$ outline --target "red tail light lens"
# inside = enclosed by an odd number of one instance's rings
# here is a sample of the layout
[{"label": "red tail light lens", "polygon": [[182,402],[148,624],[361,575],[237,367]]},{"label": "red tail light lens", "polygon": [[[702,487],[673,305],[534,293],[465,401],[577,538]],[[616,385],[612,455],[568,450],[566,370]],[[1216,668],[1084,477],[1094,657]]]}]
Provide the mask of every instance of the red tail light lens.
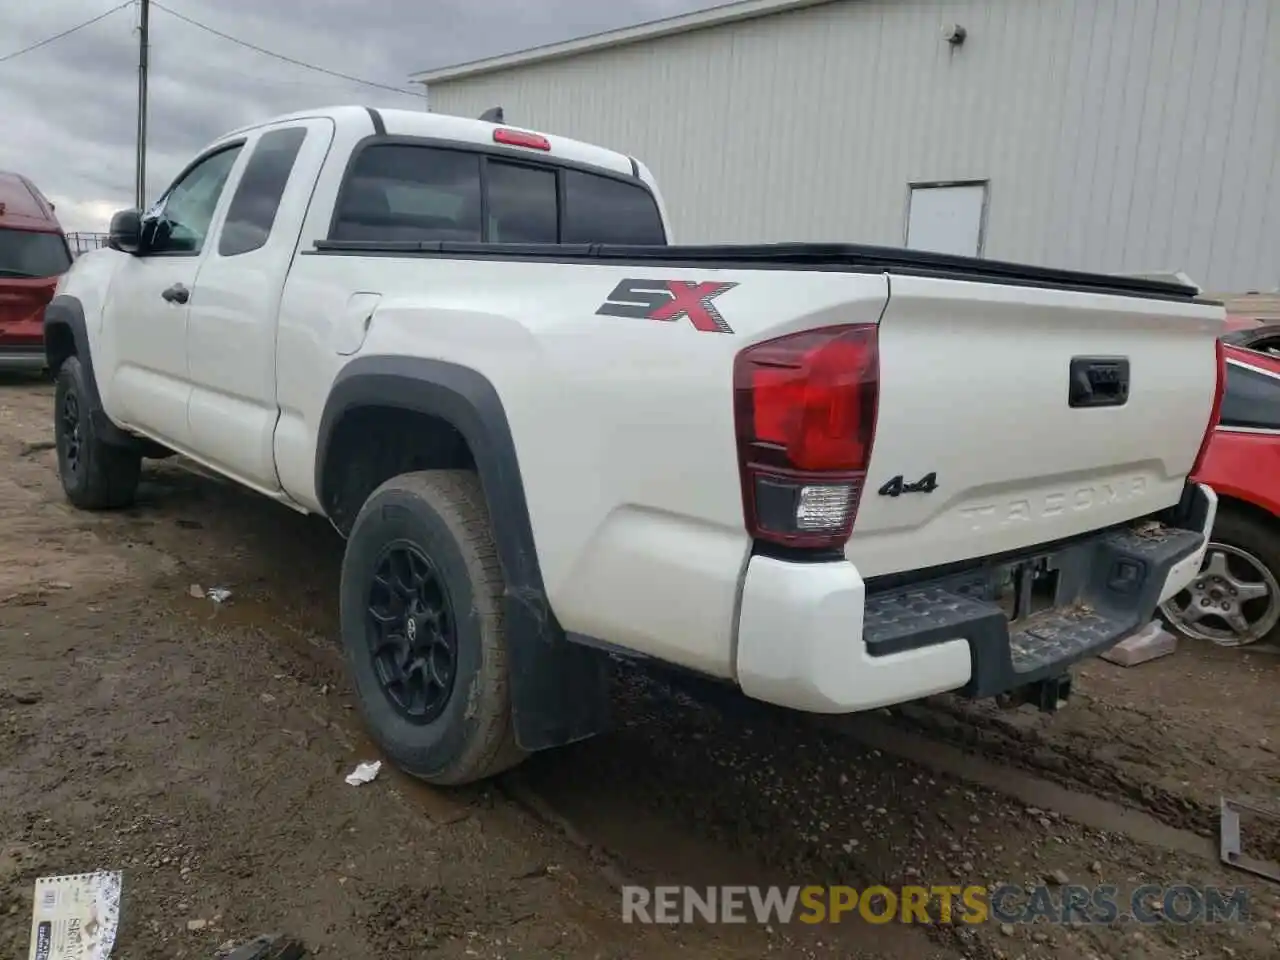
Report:
[{"label": "red tail light lens", "polygon": [[550,151],[551,145],[548,139],[543,136],[527,132],[503,128],[499,128],[493,131],[493,139],[495,143],[541,150]]},{"label": "red tail light lens", "polygon": [[1190,474],[1190,479],[1195,479],[1201,470],[1210,444],[1220,419],[1226,376],[1226,363],[1225,350],[1222,342],[1220,338],[1215,341],[1216,363],[1216,382],[1214,396],[1209,418],[1202,441]]},{"label": "red tail light lens", "polygon": [[808,331],[748,347],[735,361],[735,414],[746,527],[753,537],[789,547],[824,548],[840,547],[850,535],[869,460],[874,434],[879,381],[876,325],[855,325]]}]

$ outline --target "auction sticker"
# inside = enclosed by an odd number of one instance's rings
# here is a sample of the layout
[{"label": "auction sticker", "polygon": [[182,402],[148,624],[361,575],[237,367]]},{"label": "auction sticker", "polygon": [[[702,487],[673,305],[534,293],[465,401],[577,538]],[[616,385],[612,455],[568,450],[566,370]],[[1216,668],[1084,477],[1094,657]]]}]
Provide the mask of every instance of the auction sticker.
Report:
[{"label": "auction sticker", "polygon": [[29,960],[108,960],[113,947],[118,925],[122,879],[120,872],[98,872],[40,878],[36,880]]}]

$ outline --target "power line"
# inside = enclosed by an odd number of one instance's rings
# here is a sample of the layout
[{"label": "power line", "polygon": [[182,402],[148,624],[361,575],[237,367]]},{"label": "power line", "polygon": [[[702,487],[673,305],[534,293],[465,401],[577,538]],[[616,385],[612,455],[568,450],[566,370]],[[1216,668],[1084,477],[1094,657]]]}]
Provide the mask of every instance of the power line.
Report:
[{"label": "power line", "polygon": [[0,63],[3,63],[47,45],[75,33],[84,28],[96,23],[117,12],[133,5],[133,0],[127,0],[117,6],[108,10],[101,14],[29,46],[10,53],[0,57]]},{"label": "power line", "polygon": [[273,58],[307,69],[360,85],[407,95],[420,95],[413,91],[368,80],[332,70],[278,53],[256,45],[220,31],[175,11],[153,0],[152,6],[188,24],[227,41]]}]

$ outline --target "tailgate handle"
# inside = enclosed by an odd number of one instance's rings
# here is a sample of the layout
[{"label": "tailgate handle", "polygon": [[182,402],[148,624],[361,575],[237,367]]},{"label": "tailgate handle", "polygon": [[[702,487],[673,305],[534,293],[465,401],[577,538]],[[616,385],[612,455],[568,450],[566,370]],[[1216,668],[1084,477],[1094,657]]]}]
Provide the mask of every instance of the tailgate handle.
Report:
[{"label": "tailgate handle", "polygon": [[1129,395],[1130,369],[1129,359],[1123,358],[1074,357],[1070,363],[1069,406],[1075,408],[1121,406],[1126,403]]}]

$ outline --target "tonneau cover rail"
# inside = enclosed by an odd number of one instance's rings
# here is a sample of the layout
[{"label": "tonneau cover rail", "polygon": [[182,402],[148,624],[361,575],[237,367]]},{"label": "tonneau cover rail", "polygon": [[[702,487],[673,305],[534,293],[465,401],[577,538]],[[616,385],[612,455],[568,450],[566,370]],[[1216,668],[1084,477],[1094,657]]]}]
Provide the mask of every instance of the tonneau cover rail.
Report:
[{"label": "tonneau cover rail", "polygon": [[510,259],[560,262],[649,264],[671,266],[697,265],[712,268],[798,269],[859,272],[882,272],[1023,286],[1046,287],[1107,294],[1192,301],[1200,300],[1199,288],[1175,280],[1084,272],[908,249],[854,244],[803,243],[694,245],[513,244],[445,241],[324,240],[316,241],[314,253],[385,256],[419,255],[465,259]]}]

